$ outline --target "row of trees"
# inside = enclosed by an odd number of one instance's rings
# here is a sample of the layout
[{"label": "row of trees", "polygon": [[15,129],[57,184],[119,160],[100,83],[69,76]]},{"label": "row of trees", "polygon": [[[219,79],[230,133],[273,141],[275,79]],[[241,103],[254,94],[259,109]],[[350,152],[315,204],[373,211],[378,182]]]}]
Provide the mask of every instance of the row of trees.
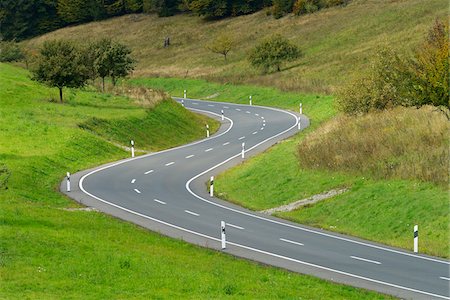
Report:
[{"label": "row of trees", "polygon": [[270,11],[276,18],[292,12],[297,14],[310,13],[325,7],[345,4],[350,0],[1,0],[0,5],[0,39],[13,40],[20,40],[45,33],[70,24],[77,24],[132,13],[155,13],[163,17],[183,12],[193,12],[208,19],[214,19],[253,13],[265,7],[272,7]]},{"label": "row of trees", "polygon": [[422,43],[411,57],[404,56],[388,48],[380,49],[368,73],[355,79],[338,91],[337,100],[338,108],[348,114],[361,114],[376,110],[382,110],[395,106],[414,106],[433,105],[439,109],[450,119],[449,78],[449,62],[448,58],[449,48],[449,24],[437,20]]},{"label": "row of trees", "polygon": [[102,90],[104,91],[105,78],[110,77],[114,86],[117,79],[128,75],[134,68],[134,61],[130,56],[131,50],[121,43],[115,42],[109,39],[104,39],[91,43],[86,48],[69,41],[62,40],[48,41],[43,44],[33,70],[33,79],[52,87],[57,87],[59,91],[60,102],[63,102],[63,88],[66,87],[76,88],[84,86],[88,80],[102,79]]}]

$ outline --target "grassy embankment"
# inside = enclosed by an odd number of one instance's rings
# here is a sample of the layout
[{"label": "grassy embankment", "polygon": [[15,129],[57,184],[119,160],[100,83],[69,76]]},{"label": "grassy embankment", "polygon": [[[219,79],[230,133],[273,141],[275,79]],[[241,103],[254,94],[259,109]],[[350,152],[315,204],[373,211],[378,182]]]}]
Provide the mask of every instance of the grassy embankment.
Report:
[{"label": "grassy embankment", "polygon": [[[298,17],[290,15],[277,20],[262,11],[255,14],[211,22],[206,22],[194,15],[182,15],[166,18],[159,18],[153,15],[130,15],[99,22],[65,28],[25,42],[29,47],[36,47],[45,40],[57,38],[70,38],[84,41],[100,37],[111,37],[130,45],[138,62],[134,77],[153,76],[200,78],[215,81],[273,86],[285,90],[294,90],[308,92],[327,92],[367,66],[378,46],[386,44],[401,52],[409,49],[420,41],[436,17],[446,18],[448,14],[448,0],[413,0],[403,1],[381,0],[353,0],[348,6],[328,9],[312,14]],[[297,61],[285,66],[283,72],[264,75],[250,66],[246,59],[248,51],[264,38],[277,33],[284,35],[300,46],[305,55]],[[207,50],[205,46],[217,36],[224,33],[232,34],[236,41],[236,47],[230,52],[228,62],[224,62],[223,57]],[[168,49],[163,48],[163,41],[166,36],[170,36],[172,44]]]},{"label": "grassy embankment", "polygon": [[[189,298],[248,298],[369,299],[382,299],[387,297],[374,293],[339,285],[238,259],[156,234],[97,212],[68,211],[64,208],[77,208],[76,204],[57,192],[57,185],[66,171],[76,171],[130,155],[105,140],[106,137],[116,142],[129,141],[128,132],[142,131],[148,133],[164,128],[169,131],[180,125],[171,121],[174,116],[183,121],[183,128],[192,127],[192,132],[184,131],[185,135],[175,135],[171,141],[173,145],[204,136],[204,118],[192,115],[170,101],[160,103],[149,113],[126,98],[76,90],[67,91],[67,104],[50,103],[47,98],[56,97],[56,92],[29,80],[27,71],[0,63],[0,162],[7,165],[11,172],[7,190],[0,191],[0,296],[5,299],[58,299],[156,298],[160,299]],[[159,134],[147,139],[144,149],[159,149],[168,146],[165,136]],[[80,123],[91,122],[93,117],[107,121],[96,122],[94,127],[101,136],[79,128]],[[114,132],[107,131],[103,125],[113,126]],[[121,131],[124,124],[129,131]]]},{"label": "grassy embankment", "polygon": [[[363,154],[359,156],[359,165],[355,162],[351,168],[340,168],[329,170],[312,166],[302,168],[302,154],[297,153],[298,144],[303,142],[305,134],[296,135],[262,154],[228,171],[216,178],[216,191],[218,196],[254,210],[261,210],[282,205],[336,188],[349,187],[349,192],[310,207],[278,215],[304,224],[332,230],[407,249],[412,249],[412,229],[414,224],[419,224],[421,229],[421,252],[449,258],[449,225],[448,193],[443,178],[433,182],[426,182],[445,173],[448,142],[445,133],[449,127],[441,114],[424,109],[413,110],[398,110],[392,113],[373,116],[355,126],[360,130],[337,121],[325,124],[326,128],[316,132],[328,132],[335,126],[334,133],[342,132],[341,145],[347,145],[346,154],[352,154],[359,145],[372,144],[375,140],[382,144],[378,149],[383,156],[371,158],[374,165],[381,157],[390,165],[401,159],[398,154],[403,152],[402,177],[397,173],[387,177],[380,166],[368,170],[371,164],[362,162]],[[189,97],[202,98],[217,94],[212,100],[246,103],[249,95],[254,95],[254,103],[291,109],[297,109],[299,98],[304,104],[304,111],[312,120],[312,126],[306,130],[307,136],[315,137],[318,133],[314,132],[322,122],[327,120],[335,114],[330,96],[318,96],[279,92],[275,89],[248,86],[220,85],[199,80],[153,78],[131,80],[136,84],[166,89],[174,95],[181,96],[183,88],[188,89]],[[334,151],[332,138],[327,137],[327,144],[320,140],[310,152],[322,153]],[[435,153],[437,157],[430,166],[430,153]],[[352,141],[352,137],[359,137],[358,141]],[[432,172],[426,168],[438,168]],[[360,147],[362,153],[368,148]],[[411,176],[414,167],[417,173]],[[368,169],[358,168],[367,165]],[[436,175],[426,177],[427,173]],[[379,122],[372,122],[375,117]]]}]

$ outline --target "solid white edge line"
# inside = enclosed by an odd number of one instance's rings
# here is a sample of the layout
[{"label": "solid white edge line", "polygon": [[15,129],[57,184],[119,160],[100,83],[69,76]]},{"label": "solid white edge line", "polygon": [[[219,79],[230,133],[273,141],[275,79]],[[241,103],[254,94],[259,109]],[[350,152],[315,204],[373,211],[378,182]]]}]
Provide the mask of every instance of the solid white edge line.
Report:
[{"label": "solid white edge line", "polygon": [[208,148],[210,149],[206,149],[205,152],[208,152],[213,150],[213,148]]},{"label": "solid white edge line", "polygon": [[442,276],[438,278],[445,280],[450,281],[450,278],[444,277]]},{"label": "solid white edge line", "polygon": [[230,223],[226,223],[226,225],[237,229],[243,230],[246,229],[240,226],[235,225]]},{"label": "solid white edge line", "polygon": [[165,202],[157,199],[153,199],[155,202],[165,205],[167,203]]},{"label": "solid white edge line", "polygon": [[349,256],[353,259],[362,261],[375,264],[381,265],[381,262],[376,261],[372,260],[359,257],[355,256]]},{"label": "solid white edge line", "polygon": [[136,181],[136,179],[132,179],[131,182],[131,184],[134,184]]},{"label": "solid white edge line", "polygon": [[147,175],[154,172],[154,170],[150,170],[146,172],[143,174]]},{"label": "solid white edge line", "polygon": [[199,215],[200,214],[187,210],[185,210],[183,211],[187,213],[198,217]]},{"label": "solid white edge line", "polygon": [[[274,220],[269,219],[256,215],[241,211],[210,201],[192,193],[190,189],[187,190],[193,195],[201,200],[220,207],[236,212],[277,224],[324,236],[341,240],[381,250],[420,259],[431,261],[444,264],[450,265],[450,262],[400,251],[359,241],[314,230]],[[231,123],[227,130],[220,134],[207,139],[205,139],[188,144],[173,148],[128,159],[94,170],[81,178],[79,182],[79,186],[82,191],[87,194],[93,196],[82,188],[82,183],[86,177],[97,172],[125,163],[134,160],[141,159],[175,150],[181,149],[201,143],[207,140],[214,139],[224,135],[230,131],[234,124],[231,118],[225,117]],[[297,126],[298,126],[298,120],[297,116],[290,112],[275,108],[253,105],[253,107],[256,107],[270,110],[283,112],[291,115],[295,118],[296,124],[283,132],[273,136],[246,150],[246,152],[251,150],[271,139],[283,134]],[[238,154],[220,163],[190,179],[186,184],[187,189],[191,181],[241,155],[242,154]],[[192,108],[188,108],[189,110],[198,111],[211,114],[221,118],[221,115],[213,112]],[[238,106],[242,106],[242,104],[226,103],[217,101],[216,103]],[[183,99],[181,98],[173,97],[176,99]],[[208,101],[200,100],[206,102]]]},{"label": "solid white edge line", "polygon": [[170,162],[166,164],[165,165],[165,166],[169,166],[175,164],[175,162]]},{"label": "solid white edge line", "polygon": [[[227,207],[220,204],[209,201],[195,194],[190,190],[189,185],[193,180],[229,161],[241,155],[239,154],[234,156],[190,179],[186,184],[186,189],[193,195],[199,199],[208,203],[239,213],[270,222],[316,234],[325,236],[385,251],[431,261],[450,265],[450,262],[440,260],[416,255],[358,241],[313,230],[269,219],[242,211]],[[205,139],[193,143],[162,151],[124,160],[116,163],[96,169],[82,176],[79,182],[79,187],[81,191],[97,200],[112,206],[142,217],[189,233],[220,242],[220,239],[206,235],[169,223],[145,215],[128,209],[102,199],[86,191],[83,186],[84,179],[93,174],[106,169],[134,160],[184,148],[204,142]],[[228,244],[272,256],[277,257],[326,270],[356,278],[358,278],[369,281],[423,294],[437,297],[443,299],[450,299],[450,297],[448,297],[397,285],[368,278],[336,270],[331,269],[275,254],[266,252],[262,250],[228,242]],[[276,111],[281,111],[294,116],[296,120],[296,124],[290,128],[282,132],[267,139],[247,150],[248,151],[273,138],[285,133],[298,125],[298,118],[293,114],[289,112],[280,110],[273,108],[258,106],[253,106]],[[233,122],[230,118],[225,117],[231,123],[228,129],[224,132],[211,138],[217,138],[229,132],[233,126]],[[208,113],[221,117],[217,113],[190,108],[189,109]]]},{"label": "solid white edge line", "polygon": [[134,191],[139,194],[141,194],[141,191],[135,188]]},{"label": "solid white edge line", "polygon": [[193,157],[196,156],[192,154],[187,156],[184,158],[188,159]]},{"label": "solid white edge line", "polygon": [[280,238],[280,240],[285,242],[301,246],[305,246],[303,245],[305,244],[297,242],[282,238]]}]

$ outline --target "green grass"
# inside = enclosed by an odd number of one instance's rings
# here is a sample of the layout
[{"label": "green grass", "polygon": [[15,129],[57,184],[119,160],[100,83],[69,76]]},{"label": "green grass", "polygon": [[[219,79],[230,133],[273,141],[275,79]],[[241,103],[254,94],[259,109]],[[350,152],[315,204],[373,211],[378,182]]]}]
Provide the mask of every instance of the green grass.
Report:
[{"label": "green grass", "polygon": [[[130,80],[132,84],[163,89],[177,96],[182,96],[183,89],[187,89],[189,98],[205,98],[212,95],[218,95],[210,100],[225,101],[240,103],[247,103],[249,95],[253,95],[254,104],[297,110],[299,101],[303,103],[304,113],[311,118],[312,126],[302,133],[288,139],[246,162],[223,173],[216,178],[216,195],[229,201],[254,210],[261,210],[283,205],[340,187],[349,187],[350,191],[340,196],[321,203],[278,216],[305,224],[352,235],[398,247],[412,250],[411,234],[414,224],[419,224],[421,228],[421,252],[442,257],[450,257],[449,238],[449,228],[450,220],[448,204],[448,191],[441,186],[416,181],[382,180],[371,180],[353,172],[332,171],[300,167],[301,155],[297,153],[299,145],[307,135],[314,135],[321,124],[335,115],[332,96],[292,93],[285,93],[273,88],[227,84],[221,85],[201,80],[166,78],[142,78]],[[395,121],[400,128],[406,125],[399,121]],[[416,130],[413,122],[407,127]],[[334,207],[340,211],[331,213]],[[336,215],[349,216],[351,217],[335,217]],[[427,118],[425,113],[421,118]]]},{"label": "green grass", "polygon": [[[150,115],[127,98],[76,90],[67,91],[67,104],[49,103],[46,99],[54,97],[57,92],[29,80],[27,71],[0,63],[0,165],[5,163],[12,173],[7,190],[0,191],[0,297],[4,299],[107,299],[142,298],[162,299],[237,298],[254,299],[295,298],[318,299],[385,299],[389,297],[371,292],[336,284],[239,259],[156,234],[136,226],[97,212],[62,210],[78,206],[57,191],[57,186],[67,170],[73,172],[130,155],[105,139],[118,142],[127,141],[129,137],[118,128],[125,124],[129,130],[139,131],[138,126],[146,126],[147,130],[156,130],[161,126],[170,129],[171,119],[162,125],[157,122],[153,124],[146,119],[163,117],[169,111],[181,118],[197,118],[181,110],[175,110],[170,101],[156,106]],[[162,139],[148,138],[148,147],[157,149],[167,146]],[[203,119],[199,119],[198,136],[204,136]],[[90,124],[94,132],[80,129],[81,124]],[[111,132],[105,130],[106,125],[116,128]],[[93,117],[104,121],[92,124]],[[174,143],[182,142],[180,138],[174,139]]]},{"label": "green grass", "polygon": [[[82,41],[99,37],[109,37],[122,41],[131,47],[138,62],[134,77],[152,76],[200,78],[220,82],[227,82],[274,86],[284,90],[298,90],[306,92],[329,92],[351,77],[367,67],[378,46],[388,44],[400,52],[408,51],[417,45],[437,17],[444,19],[448,16],[448,0],[413,0],[403,1],[381,0],[354,0],[345,7],[325,9],[312,14],[301,16],[291,15],[278,19],[266,15],[266,10],[254,14],[210,22],[206,22],[194,14],[187,14],[166,18],[159,18],[154,15],[130,15],[93,23],[65,28],[34,39],[25,43],[33,49],[45,40],[56,38],[70,38]],[[302,58],[284,66],[281,73],[262,74],[250,66],[246,58],[249,52],[255,45],[268,36],[277,33],[284,35],[298,45],[304,54]],[[237,45],[229,54],[227,64],[222,56],[209,51],[205,48],[214,38],[223,33],[233,34]],[[163,39],[169,35],[172,41],[170,48],[163,48]]]}]

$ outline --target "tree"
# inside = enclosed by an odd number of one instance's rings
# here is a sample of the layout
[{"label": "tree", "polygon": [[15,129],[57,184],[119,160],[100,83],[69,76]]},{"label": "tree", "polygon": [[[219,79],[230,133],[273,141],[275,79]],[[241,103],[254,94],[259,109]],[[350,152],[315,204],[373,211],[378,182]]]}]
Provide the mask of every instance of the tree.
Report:
[{"label": "tree", "polygon": [[118,78],[127,76],[134,68],[134,60],[130,57],[131,51],[129,48],[122,44],[112,41],[111,39],[105,38],[89,46],[88,55],[87,55],[93,63],[93,72],[102,79],[102,91],[104,91],[105,81],[106,77],[110,76],[114,85],[115,85]]},{"label": "tree", "polygon": [[46,41],[41,49],[37,64],[37,68],[33,71],[33,79],[53,87],[57,87],[59,90],[60,102],[63,103],[63,88],[68,87],[77,88],[83,86],[86,82],[88,78],[88,73],[80,51],[75,45],[68,41],[60,40],[54,41]]},{"label": "tree", "polygon": [[224,34],[226,35],[221,35],[215,38],[210,44],[206,46],[207,49],[214,53],[220,54],[224,56],[224,60],[227,61],[227,57],[228,53],[232,50],[235,44],[234,40],[228,35]]},{"label": "tree", "polygon": [[301,52],[299,48],[284,37],[280,35],[275,35],[263,41],[254,48],[250,53],[248,58],[251,64],[256,67],[260,67],[266,72],[272,68],[277,68],[275,69],[280,72],[282,63],[295,60],[301,56]]}]

